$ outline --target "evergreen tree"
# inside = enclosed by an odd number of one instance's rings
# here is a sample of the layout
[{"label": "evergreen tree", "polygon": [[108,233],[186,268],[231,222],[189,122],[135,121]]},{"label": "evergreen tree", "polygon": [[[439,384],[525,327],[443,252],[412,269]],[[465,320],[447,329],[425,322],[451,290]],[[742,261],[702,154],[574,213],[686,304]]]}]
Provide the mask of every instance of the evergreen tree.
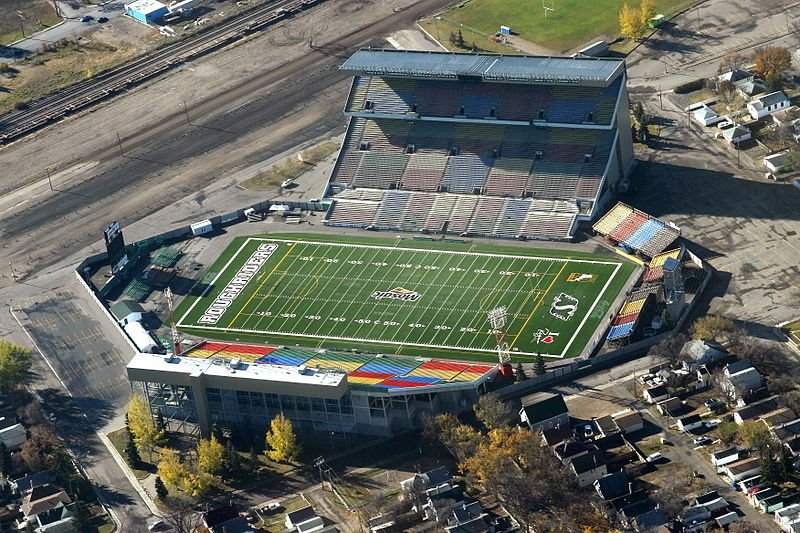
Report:
[{"label": "evergreen tree", "polygon": [[456,45],[460,48],[464,48],[465,46],[465,42],[461,31],[459,28],[456,39]]},{"label": "evergreen tree", "polygon": [[12,470],[13,466],[12,460],[10,452],[4,442],[0,439],[0,476],[7,478],[12,474]]},{"label": "evergreen tree", "polygon": [[157,414],[156,421],[156,426],[159,431],[163,432],[166,430],[166,426],[164,417],[163,413],[160,409]]},{"label": "evergreen tree", "polygon": [[87,533],[93,530],[91,523],[91,515],[87,504],[81,500],[77,500],[72,510],[73,515],[72,520],[72,525],[75,531],[79,533]]},{"label": "evergreen tree", "polygon": [[222,428],[218,425],[219,424],[214,423],[211,429],[211,433],[216,437],[217,441],[221,443],[224,442],[224,436]]},{"label": "evergreen tree", "polygon": [[457,41],[455,32],[452,32],[451,30],[449,38],[449,42],[454,45],[455,45]]},{"label": "evergreen tree", "polygon": [[155,488],[157,499],[161,501],[161,502],[165,502],[168,495],[168,490],[166,486],[162,481],[160,476],[156,476],[154,486],[155,484]]},{"label": "evergreen tree", "polygon": [[779,481],[782,482],[788,481],[793,471],[793,465],[792,458],[788,452],[787,448],[781,444],[778,449],[776,456],[776,469]]},{"label": "evergreen tree", "polygon": [[546,374],[546,367],[544,359],[540,353],[537,353],[535,357],[534,368],[535,375],[539,376]]},{"label": "evergreen tree", "polygon": [[779,482],[780,473],[779,470],[779,466],[771,449],[766,449],[761,455],[762,464],[760,473],[763,480],[770,484]]},{"label": "evergreen tree", "polygon": [[254,445],[251,445],[249,452],[249,466],[252,471],[255,472],[259,469],[259,461],[257,452]]},{"label": "evergreen tree", "polygon": [[241,468],[241,461],[238,453],[230,440],[226,445],[225,451],[223,471],[222,475],[224,479],[232,479],[239,475]]},{"label": "evergreen tree", "polygon": [[524,370],[521,362],[518,362],[516,366],[515,374],[516,382],[521,382],[527,379],[527,377]]},{"label": "evergreen tree", "polygon": [[138,468],[141,464],[142,461],[140,456],[136,445],[133,440],[130,440],[124,450],[129,465],[134,468]]}]

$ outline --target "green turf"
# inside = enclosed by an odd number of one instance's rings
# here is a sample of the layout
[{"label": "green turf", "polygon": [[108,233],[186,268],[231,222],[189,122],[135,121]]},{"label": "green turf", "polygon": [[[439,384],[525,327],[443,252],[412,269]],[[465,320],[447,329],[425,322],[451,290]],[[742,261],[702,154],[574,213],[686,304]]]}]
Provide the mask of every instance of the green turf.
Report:
[{"label": "green turf", "polygon": [[[517,0],[471,0],[442,14],[443,20],[474,30],[487,38],[499,30],[500,25],[508,26],[523,39],[557,52],[564,52],[605,35],[612,40],[619,35],[619,11],[626,0],[544,0],[544,5],[555,8],[545,18],[542,3]],[[654,11],[669,16],[690,5],[692,0],[653,0]],[[638,9],[641,0],[629,0],[629,5]],[[483,46],[484,42],[476,42],[477,46]]]},{"label": "green turf", "polygon": [[[500,247],[413,240],[346,238],[312,235],[269,236],[236,238],[176,309],[179,329],[206,337],[341,348],[359,348],[391,353],[492,360],[496,342],[485,313],[500,304],[508,308],[507,328],[512,352],[517,360],[530,359],[536,352],[555,357],[578,356],[607,313],[607,309],[624,286],[634,266],[618,258],[517,247]],[[278,246],[235,296],[214,323],[203,323],[202,316],[261,244]],[[551,304],[561,292],[578,301],[574,314],[564,313],[562,320],[552,315]],[[375,297],[375,293],[398,288],[415,292],[420,296],[406,300]],[[588,281],[568,281],[569,275],[592,275]],[[543,342],[542,329],[555,333],[550,343]]]}]

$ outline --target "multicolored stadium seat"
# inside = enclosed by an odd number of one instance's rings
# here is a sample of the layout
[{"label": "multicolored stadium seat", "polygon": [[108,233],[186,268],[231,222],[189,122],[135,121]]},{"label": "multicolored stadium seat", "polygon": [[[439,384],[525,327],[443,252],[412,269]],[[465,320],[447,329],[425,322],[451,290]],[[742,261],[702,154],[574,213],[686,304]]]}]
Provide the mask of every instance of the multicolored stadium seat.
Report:
[{"label": "multicolored stadium seat", "polygon": [[675,227],[623,203],[619,202],[605,215],[593,225],[593,229],[599,234],[608,237],[612,242],[620,243],[630,250],[636,251],[652,258],[659,254],[680,236],[680,230]]},{"label": "multicolored stadium seat", "polygon": [[348,382],[352,385],[389,389],[421,387],[450,382],[470,382],[478,379],[495,369],[495,365],[448,361],[422,360],[409,358],[345,353],[289,347],[278,348],[235,343],[205,342],[183,354],[187,356],[200,358],[223,357],[229,359],[241,359],[251,363],[290,366],[305,366],[309,368],[340,370],[348,374]]}]

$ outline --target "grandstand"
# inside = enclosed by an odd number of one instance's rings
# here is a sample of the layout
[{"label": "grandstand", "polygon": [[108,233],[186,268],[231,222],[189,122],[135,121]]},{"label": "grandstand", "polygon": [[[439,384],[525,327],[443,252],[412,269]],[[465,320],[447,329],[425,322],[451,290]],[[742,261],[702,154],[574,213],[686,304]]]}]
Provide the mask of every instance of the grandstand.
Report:
[{"label": "grandstand", "polygon": [[[355,74],[344,112],[351,119],[327,190],[334,204],[326,220],[327,225],[529,239],[571,239],[578,224],[595,218],[631,165],[632,154],[624,62],[606,59],[503,56],[401,51],[361,50],[352,55],[341,68]],[[347,193],[366,189],[384,193],[359,202]]]},{"label": "grandstand", "polygon": [[680,230],[676,227],[633,208],[619,201],[610,211],[594,224],[593,228],[597,233],[606,237],[609,241],[625,250],[643,254],[647,257],[654,258],[664,250],[680,236]]}]

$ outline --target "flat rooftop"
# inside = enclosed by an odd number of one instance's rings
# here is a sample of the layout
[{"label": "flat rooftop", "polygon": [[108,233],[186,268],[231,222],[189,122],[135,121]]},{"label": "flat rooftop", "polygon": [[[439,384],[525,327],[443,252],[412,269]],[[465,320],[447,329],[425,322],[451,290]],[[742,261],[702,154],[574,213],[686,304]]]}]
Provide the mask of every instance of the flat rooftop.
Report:
[{"label": "flat rooftop", "polygon": [[346,71],[368,75],[452,79],[463,77],[480,77],[485,81],[549,84],[580,84],[585,81],[595,85],[607,85],[625,68],[623,60],[606,58],[482,55],[441,52],[363,49],[354,53],[339,69]]}]

